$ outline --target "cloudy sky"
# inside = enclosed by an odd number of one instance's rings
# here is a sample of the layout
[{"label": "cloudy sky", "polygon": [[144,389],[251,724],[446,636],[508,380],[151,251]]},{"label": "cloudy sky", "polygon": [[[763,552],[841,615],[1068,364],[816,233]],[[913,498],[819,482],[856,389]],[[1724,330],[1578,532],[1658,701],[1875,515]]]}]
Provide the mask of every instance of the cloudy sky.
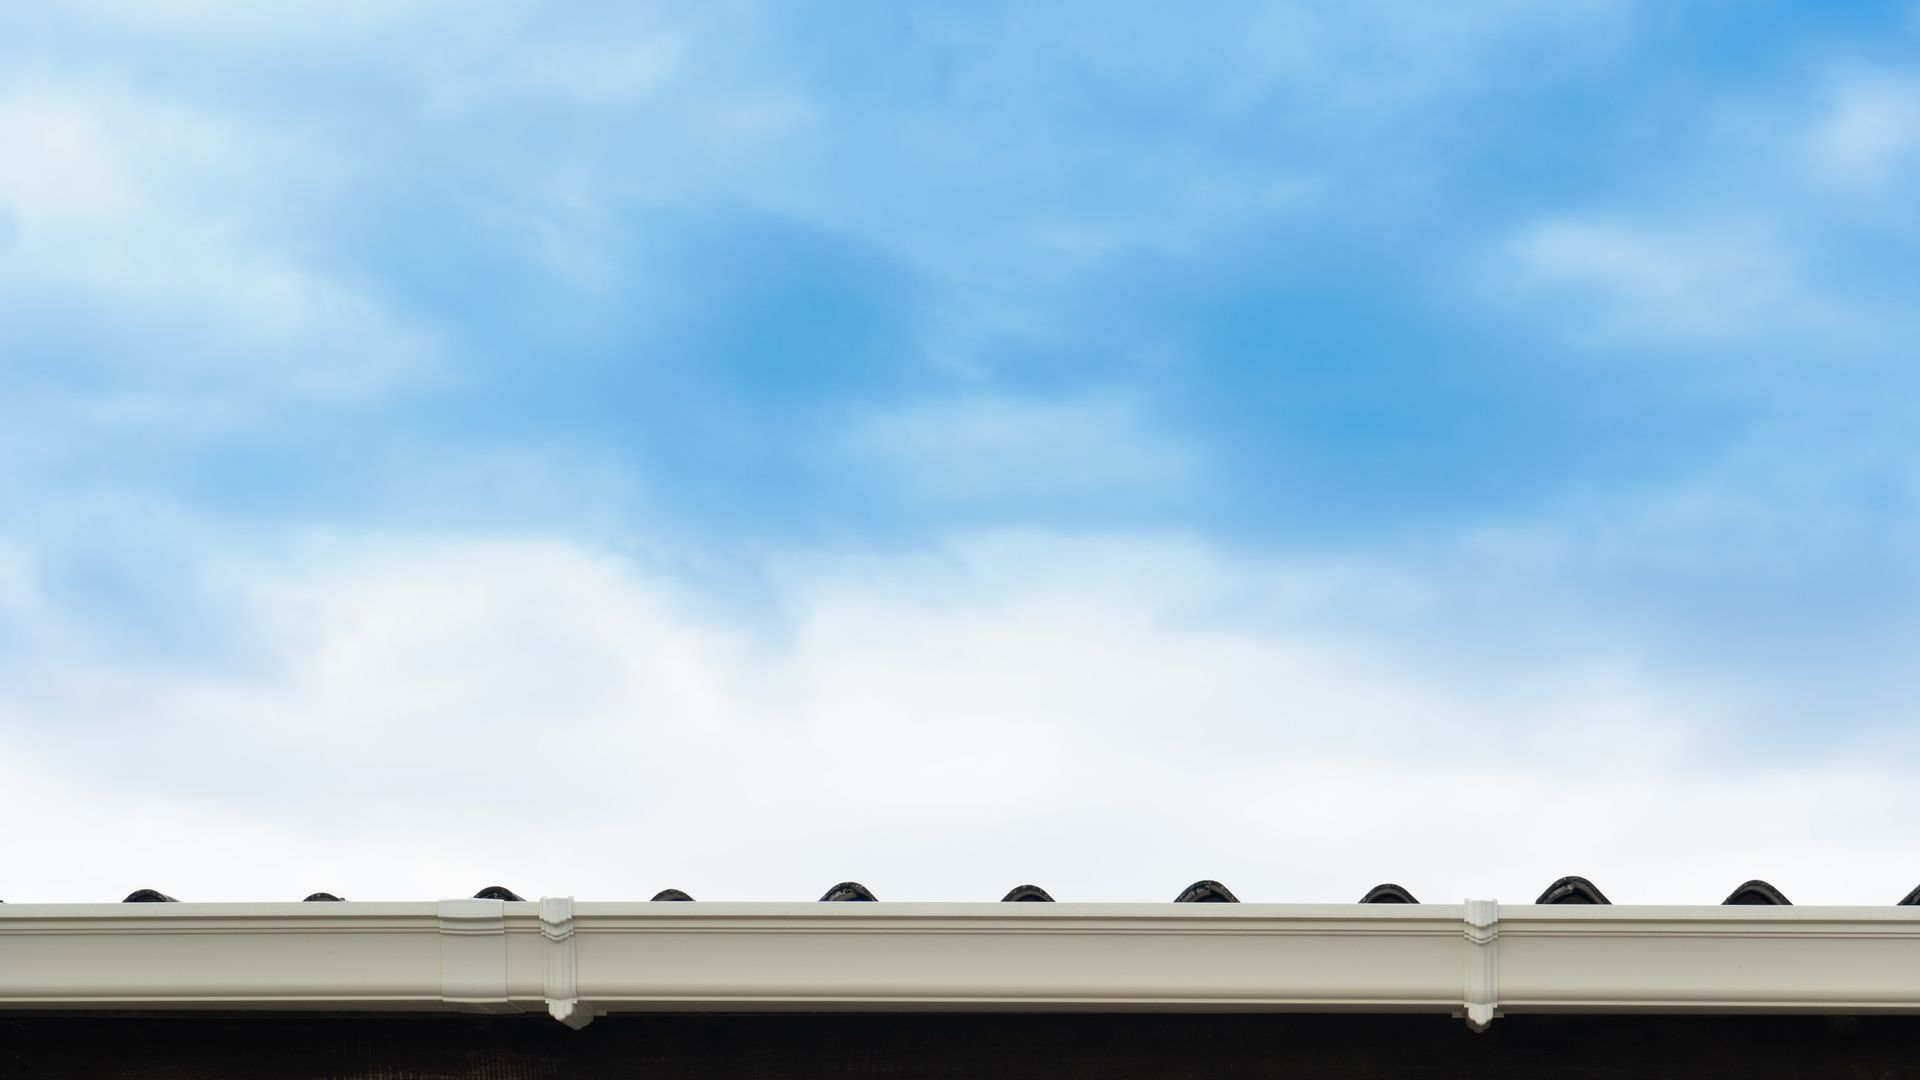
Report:
[{"label": "cloudy sky", "polygon": [[1920,5],[1767,0],[1198,3],[537,5],[423,0],[276,6],[241,0],[0,6],[0,900],[104,900],[150,886],[185,899],[440,898],[499,883],[528,895],[806,900],[849,878],[890,899],[992,899],[1028,880],[1067,900],[1163,900],[1205,876],[1254,901],[1346,901],[1389,879],[1430,900],[1529,900],[1558,875],[1585,874],[1620,902],[1710,903],[1759,876],[1802,903],[1891,903],[1920,880],[1911,813],[1920,753]]}]

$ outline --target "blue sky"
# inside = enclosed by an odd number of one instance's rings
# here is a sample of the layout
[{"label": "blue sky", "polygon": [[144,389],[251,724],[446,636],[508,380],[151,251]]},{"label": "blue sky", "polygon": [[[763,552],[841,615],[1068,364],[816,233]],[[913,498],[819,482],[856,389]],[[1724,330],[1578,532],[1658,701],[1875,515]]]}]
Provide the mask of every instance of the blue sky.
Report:
[{"label": "blue sky", "polygon": [[961,5],[476,5],[416,0],[299,11],[224,0],[141,0],[0,11],[0,778],[5,899],[95,899],[150,885],[197,896],[451,895],[501,877],[527,894],[803,896],[850,876],[899,897],[989,897],[1024,879],[1079,898],[1150,899],[1208,875],[1260,900],[1344,899],[1391,878],[1422,894],[1528,897],[1560,873],[1587,873],[1622,900],[1707,902],[1756,874],[1809,901],[1888,902],[1920,879],[1898,819],[1915,774],[1920,635],[1920,317],[1920,6],[1901,4],[1575,2]]}]

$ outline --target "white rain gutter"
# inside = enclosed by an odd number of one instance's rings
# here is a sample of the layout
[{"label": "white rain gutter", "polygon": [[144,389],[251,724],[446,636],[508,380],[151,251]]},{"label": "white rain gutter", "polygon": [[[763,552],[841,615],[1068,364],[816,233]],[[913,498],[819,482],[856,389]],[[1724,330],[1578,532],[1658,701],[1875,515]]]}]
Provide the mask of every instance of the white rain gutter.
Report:
[{"label": "white rain gutter", "polygon": [[1920,1012],[1920,908],[1459,905],[585,902],[550,897],[539,902],[134,904],[0,906],[0,1009],[394,1010],[511,1013],[544,1009],[576,1029],[610,1011],[1375,1011],[1452,1013],[1479,1030],[1505,1012]]}]

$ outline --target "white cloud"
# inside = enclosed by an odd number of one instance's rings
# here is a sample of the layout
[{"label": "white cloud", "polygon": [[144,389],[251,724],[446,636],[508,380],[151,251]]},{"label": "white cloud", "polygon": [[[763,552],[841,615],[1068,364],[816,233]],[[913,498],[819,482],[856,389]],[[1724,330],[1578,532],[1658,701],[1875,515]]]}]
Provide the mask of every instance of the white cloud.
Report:
[{"label": "white cloud", "polygon": [[1138,403],[1125,396],[1092,396],[1063,400],[1036,400],[986,396],[936,399],[870,411],[847,425],[842,448],[872,468],[900,480],[902,489],[936,501],[973,498],[1123,496],[1162,501],[1192,493],[1205,472],[1197,450],[1156,429]]},{"label": "white cloud", "polygon": [[[260,85],[268,112],[287,113],[277,95],[292,91],[305,113],[338,135],[406,129],[385,154],[423,150],[487,194],[473,203],[483,216],[525,215],[530,249],[569,283],[599,283],[646,246],[616,232],[574,225],[565,184],[540,181],[543,172],[571,174],[611,204],[710,210],[737,203],[855,236],[931,274],[1052,323],[1034,290],[1131,257],[1177,258],[1351,199],[1355,186],[1403,184],[1400,134],[1370,126],[1366,152],[1354,159],[1352,113],[1400,124],[1424,115],[1437,99],[1481,89],[1505,49],[1542,40],[1581,49],[1607,39],[1632,5],[1616,0],[1537,4],[1503,0],[1458,4],[1432,16],[1395,4],[1203,10],[1171,21],[1153,5],[1014,10],[963,28],[941,13],[910,14],[891,26],[933,93],[908,99],[858,92],[867,74],[847,62],[816,64],[781,10],[722,3],[687,10],[622,8],[556,19],[521,1],[480,6],[428,0],[295,7],[216,0],[81,2],[31,22],[65,72],[113,69],[150,86],[184,85],[143,70],[153,49],[204,69],[241,114]],[[256,258],[222,280],[269,310],[302,296],[324,306],[329,288],[375,303],[330,274],[311,281]],[[1082,77],[1145,91],[1190,119],[1177,125],[1085,123]],[[263,80],[254,66],[325,74],[320,84]],[[1250,155],[1249,132],[1272,127],[1271,148]],[[336,94],[335,84],[381,86],[378,95]],[[280,237],[257,236],[270,252],[289,250]],[[333,156],[348,161],[364,147],[343,143]],[[217,267],[186,266],[187,275],[216,276]],[[502,176],[531,186],[503,194]],[[232,192],[217,173],[206,186]],[[258,220],[229,232],[259,233]]]},{"label": "white cloud", "polygon": [[1435,100],[1466,95],[1484,88],[1500,65],[1492,58],[1516,44],[1535,51],[1546,38],[1564,55],[1576,57],[1619,41],[1630,28],[1634,4],[1626,0],[1572,0],[1562,3],[1538,3],[1531,0],[1483,0],[1430,7],[1371,1],[1336,5],[1302,4],[1261,4],[1250,19],[1222,20],[1235,43],[1234,76],[1250,88],[1308,90],[1317,101],[1345,112],[1374,112],[1432,105]]},{"label": "white cloud", "polygon": [[412,24],[437,22],[444,32],[456,32],[464,20],[488,23],[491,18],[526,7],[522,0],[500,0],[483,8],[453,0],[342,0],[322,8],[299,5],[264,5],[241,0],[71,0],[56,17],[83,26],[132,25],[147,35],[173,33],[181,38],[305,49],[334,44],[358,43]]},{"label": "white cloud", "polygon": [[1504,283],[1529,300],[1544,295],[1566,300],[1572,329],[1612,337],[1699,340],[1737,339],[1778,329],[1780,322],[1816,318],[1821,301],[1798,279],[1793,262],[1771,236],[1735,225],[1721,228],[1673,228],[1641,220],[1564,217],[1533,222],[1508,240],[1501,258]]},{"label": "white cloud", "polygon": [[1912,337],[1908,304],[1885,288],[1891,247],[1909,238],[1916,221],[1904,180],[1920,157],[1920,79],[1908,72],[1855,66],[1803,79],[1783,90],[1708,101],[1679,124],[1692,126],[1685,141],[1634,182],[1632,193],[1607,203],[1538,214],[1494,241],[1491,278],[1501,299],[1537,307],[1561,329],[1614,342],[1740,346],[1745,360],[1776,350],[1826,358],[1889,356],[1889,345]]},{"label": "white cloud", "polygon": [[[1440,901],[1489,894],[1522,901],[1560,873],[1586,873],[1623,902],[1713,901],[1746,876],[1767,875],[1802,902],[1887,902],[1907,888],[1903,799],[1915,780],[1896,759],[1721,768],[1694,739],[1720,706],[1683,683],[1631,665],[1491,665],[1446,681],[1356,630],[1341,612],[1374,599],[1364,568],[1284,567],[1232,558],[1176,538],[1027,536],[964,538],[921,558],[794,560],[776,569],[787,625],[760,629],[718,617],[698,596],[616,559],[560,542],[391,539],[373,546],[308,548],[292,563],[228,563],[255,598],[257,631],[276,661],[248,677],[59,665],[39,691],[0,690],[0,811],[9,822],[7,900],[99,898],[151,886],[194,898],[296,896],[320,887],[363,898],[449,895],[497,881],[525,891],[631,898],[671,884],[711,898],[805,898],[848,876],[896,898],[986,898],[1027,879],[1074,899],[1166,898],[1195,877],[1220,877],[1250,900],[1346,900],[1386,878]],[[1252,607],[1260,620],[1217,616]]]},{"label": "white cloud", "polygon": [[331,159],[285,131],[269,131],[233,118],[118,91],[39,82],[0,90],[0,201],[9,224],[0,287],[15,326],[43,317],[67,320],[64,341],[97,329],[141,344],[116,349],[112,361],[133,387],[159,372],[328,396],[367,394],[415,372],[431,356],[431,339],[386,308],[378,297],[300,255],[316,239],[304,200],[323,197],[334,169]]},{"label": "white cloud", "polygon": [[[222,567],[224,591],[248,594],[264,665],[247,675],[103,661],[20,556],[0,560],[0,610],[35,638],[35,679],[0,687],[0,814],[7,819],[5,899],[110,897],[144,884],[195,897],[442,895],[498,879],[525,890],[633,897],[670,883],[712,896],[804,896],[853,875],[891,896],[986,897],[1026,879],[1073,898],[1166,897],[1192,877],[1219,875],[1251,899],[1344,899],[1389,876],[1436,900],[1491,893],[1522,900],[1560,872],[1589,873],[1620,900],[1710,900],[1757,872],[1803,901],[1879,901],[1904,891],[1902,800],[1914,780],[1898,755],[1732,766],[1710,756],[1701,733],[1737,730],[1743,705],[1586,633],[1587,651],[1550,657],[1524,629],[1508,652],[1444,673],[1428,653],[1457,651],[1431,575],[1391,567],[1251,561],[1164,537],[969,537],[923,559],[798,560],[779,569],[780,633],[727,621],[668,579],[568,543],[402,539]],[[747,201],[863,235],[923,265],[1044,310],[1031,282],[1137,250],[1176,253],[1329,192],[1308,145],[1288,164],[1229,172],[1187,134],[1082,139],[1073,105],[1032,100],[1061,61],[1059,34],[1009,34],[1006,71],[987,63],[956,83],[959,108],[864,114],[809,82],[774,44],[663,29],[660,37],[522,40],[513,13],[475,28],[463,7],[266,8],[223,0],[151,0],[144,23],[212,33],[234,51],[377,39],[410,18],[385,60],[462,118],[551,95],[597,106],[667,101],[626,125],[636,143],[586,140],[522,209],[489,205],[559,278],[583,287],[622,282],[614,206]],[[0,283],[13,297],[78,299],[174,346],[123,363],[190,363],[229,380],[290,374],[311,393],[364,393],[431,357],[433,344],[370,289],[314,257],[315,206],[351,158],[298,130],[78,81],[13,84],[0,100]],[[1702,215],[1693,188],[1641,212],[1551,215],[1518,229],[1502,250],[1509,284],[1581,333],[1740,341],[1827,324],[1834,305],[1792,241],[1768,227],[1805,204],[1759,200]],[[984,395],[856,416],[844,447],[945,498],[1020,491],[1037,500],[1190,490],[1206,462],[1125,394],[1036,401]],[[1228,65],[1203,37],[1166,81],[1383,112],[1473,86],[1513,4],[1251,38],[1273,66]],[[1838,103],[1808,145],[1841,176],[1889,177],[1912,150],[1901,100],[1877,82]],[[1709,482],[1656,508],[1669,515],[1716,513],[1753,535],[1748,508],[1808,505],[1792,498],[1717,505]],[[1125,84],[1168,55],[1154,36],[1094,47]],[[1568,547],[1559,529],[1494,538],[1549,565]],[[444,144],[457,164],[486,172],[492,141],[460,146]],[[1668,550],[1585,520],[1601,545]],[[1097,205],[1088,178],[1131,178]],[[437,139],[438,112],[407,130]],[[441,29],[460,39],[409,53]]]},{"label": "white cloud", "polygon": [[1808,135],[1808,149],[1816,168],[1825,175],[1849,183],[1870,185],[1882,183],[1905,171],[1920,155],[1920,77],[1892,72],[1857,72],[1837,79],[1826,89],[1823,112]]}]

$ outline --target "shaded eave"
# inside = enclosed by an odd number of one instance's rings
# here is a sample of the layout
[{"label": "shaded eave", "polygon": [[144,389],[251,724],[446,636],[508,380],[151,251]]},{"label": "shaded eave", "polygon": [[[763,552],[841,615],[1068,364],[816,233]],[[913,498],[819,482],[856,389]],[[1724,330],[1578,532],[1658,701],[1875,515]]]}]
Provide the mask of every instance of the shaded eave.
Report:
[{"label": "shaded eave", "polygon": [[547,1012],[577,1027],[603,1012],[660,1010],[1393,1011],[1453,1013],[1479,1027],[1509,1012],[1920,1012],[1920,908],[1854,907],[1353,904],[1349,905],[615,902],[533,901],[7,905],[0,909],[0,1010],[208,1009]]}]

